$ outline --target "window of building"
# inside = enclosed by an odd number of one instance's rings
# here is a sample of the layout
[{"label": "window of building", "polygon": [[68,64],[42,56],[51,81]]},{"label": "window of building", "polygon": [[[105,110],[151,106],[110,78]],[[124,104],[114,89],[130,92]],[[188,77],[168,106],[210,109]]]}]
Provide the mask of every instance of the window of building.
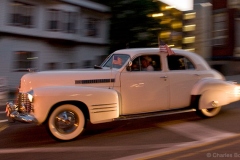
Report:
[{"label": "window of building", "polygon": [[228,25],[227,26],[228,21],[227,14],[225,13],[218,13],[213,16],[213,45],[225,45],[227,41],[227,35],[228,29],[227,31]]},{"label": "window of building", "polygon": [[76,17],[76,13],[74,12],[63,12],[63,31],[69,33],[75,33],[75,29]]},{"label": "window of building", "polygon": [[177,56],[173,55],[171,56],[167,56],[168,64],[169,71],[170,70],[194,70],[195,68],[192,62],[187,58],[183,56]]},{"label": "window of building", "polygon": [[35,63],[37,59],[37,57],[35,57],[35,53],[34,52],[24,51],[19,51],[15,52],[15,63],[14,70],[17,71],[29,71],[27,70],[35,68]]},{"label": "window of building", "polygon": [[98,20],[95,18],[87,18],[86,21],[86,36],[88,36],[97,37],[98,35],[99,20]]},{"label": "window of building", "polygon": [[48,62],[50,63],[46,63],[46,69],[49,70],[55,70],[59,68],[59,63],[57,62]]},{"label": "window of building", "polygon": [[66,68],[69,69],[73,69],[77,68],[77,64],[72,62],[70,63],[66,63]]},{"label": "window of building", "polygon": [[91,68],[92,66],[92,61],[90,60],[87,60],[83,61],[83,67],[86,68]]},{"label": "window of building", "polygon": [[14,1],[10,3],[10,9],[11,7],[10,16],[10,24],[13,25],[24,27],[33,27],[33,22],[34,12],[35,6],[30,4],[24,3],[18,1]]},{"label": "window of building", "polygon": [[76,29],[76,16],[77,16],[76,12],[68,12],[54,9],[50,9],[49,11],[48,9],[48,15],[49,19],[48,20],[48,24],[47,29],[51,31],[59,31],[69,33],[75,33]]},{"label": "window of building", "polygon": [[52,31],[59,31],[60,29],[60,11],[58,10],[57,10],[52,9],[48,10],[49,19],[48,24],[48,29]]}]

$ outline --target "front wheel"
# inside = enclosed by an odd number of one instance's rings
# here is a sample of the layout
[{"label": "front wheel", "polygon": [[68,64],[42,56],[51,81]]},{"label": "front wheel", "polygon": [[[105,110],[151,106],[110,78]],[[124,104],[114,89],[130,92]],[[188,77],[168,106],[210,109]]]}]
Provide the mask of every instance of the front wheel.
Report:
[{"label": "front wheel", "polygon": [[214,107],[216,108],[202,109],[197,109],[197,114],[201,116],[202,117],[208,118],[216,116],[220,111],[221,109],[221,107]]},{"label": "front wheel", "polygon": [[66,141],[71,140],[75,138],[81,134],[84,128],[85,122],[85,118],[83,112],[76,106],[69,104],[65,104],[58,107],[54,110],[53,111],[49,117],[48,122],[48,129],[51,135],[58,140]]}]

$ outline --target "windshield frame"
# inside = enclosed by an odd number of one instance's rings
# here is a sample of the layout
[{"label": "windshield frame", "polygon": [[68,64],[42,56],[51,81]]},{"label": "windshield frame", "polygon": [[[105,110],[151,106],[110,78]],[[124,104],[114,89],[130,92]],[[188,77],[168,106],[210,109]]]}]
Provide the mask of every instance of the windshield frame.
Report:
[{"label": "windshield frame", "polygon": [[[112,68],[119,69],[126,65],[127,62],[131,59],[130,55],[126,54],[121,54],[117,53],[119,54],[115,53],[117,54],[112,54],[107,57],[100,66],[103,68]],[[121,64],[117,64],[115,63],[114,65],[114,62],[119,62],[112,59],[114,58],[115,59],[116,59],[120,58],[122,63]]]}]

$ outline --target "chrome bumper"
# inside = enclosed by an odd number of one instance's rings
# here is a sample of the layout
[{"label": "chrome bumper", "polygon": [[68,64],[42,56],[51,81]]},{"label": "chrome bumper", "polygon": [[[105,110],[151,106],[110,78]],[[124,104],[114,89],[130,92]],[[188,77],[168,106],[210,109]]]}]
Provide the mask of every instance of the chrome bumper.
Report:
[{"label": "chrome bumper", "polygon": [[37,121],[35,117],[26,112],[26,109],[24,105],[23,104],[20,106],[16,105],[11,102],[8,102],[6,105],[6,111],[5,111],[8,118],[8,121],[11,122],[20,121],[18,122],[33,123],[37,123]]}]

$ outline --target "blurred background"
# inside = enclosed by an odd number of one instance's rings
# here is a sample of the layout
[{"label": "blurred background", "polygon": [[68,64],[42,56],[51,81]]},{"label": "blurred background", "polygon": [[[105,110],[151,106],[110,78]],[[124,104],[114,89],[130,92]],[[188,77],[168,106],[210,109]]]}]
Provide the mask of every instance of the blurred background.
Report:
[{"label": "blurred background", "polygon": [[158,37],[171,47],[178,48],[195,52],[205,58],[212,67],[218,70],[226,76],[240,74],[240,0],[130,0],[119,0],[115,1],[105,0],[0,0],[0,95],[7,90],[14,91],[18,87],[21,76],[28,72],[28,69],[41,71],[46,70],[74,69],[81,68],[89,68],[96,64],[100,64],[105,57],[116,50],[125,48],[148,47],[158,47]]}]

